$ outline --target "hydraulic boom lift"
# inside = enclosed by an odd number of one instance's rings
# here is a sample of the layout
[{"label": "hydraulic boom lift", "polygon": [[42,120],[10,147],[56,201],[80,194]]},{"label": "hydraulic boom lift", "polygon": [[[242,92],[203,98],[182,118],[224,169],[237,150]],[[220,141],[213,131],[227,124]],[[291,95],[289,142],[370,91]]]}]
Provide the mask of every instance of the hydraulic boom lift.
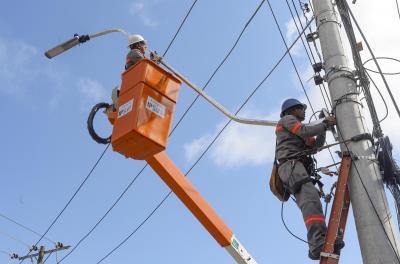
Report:
[{"label": "hydraulic boom lift", "polygon": [[150,60],[144,59],[122,74],[122,82],[116,110],[108,113],[109,119],[114,126],[111,141],[114,150],[129,158],[145,160],[193,214],[221,246],[225,248],[239,264],[255,264],[256,262],[234,235],[229,228],[195,188],[185,175],[180,171],[164,152],[166,145],[181,81],[173,75]]}]

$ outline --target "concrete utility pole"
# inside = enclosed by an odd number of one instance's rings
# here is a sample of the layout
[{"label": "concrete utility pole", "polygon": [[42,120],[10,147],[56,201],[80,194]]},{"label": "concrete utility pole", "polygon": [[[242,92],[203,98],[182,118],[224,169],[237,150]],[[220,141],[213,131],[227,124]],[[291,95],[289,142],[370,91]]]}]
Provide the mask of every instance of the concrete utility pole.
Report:
[{"label": "concrete utility pole", "polygon": [[[380,173],[376,162],[370,160],[375,158],[371,144],[367,139],[357,142],[352,142],[347,145],[353,157],[361,157],[361,159],[354,159],[350,174],[349,187],[354,216],[364,264],[386,263],[385,264],[399,263],[399,242],[397,229],[393,224]],[[340,23],[333,7],[332,0],[313,0],[316,22],[324,60],[326,76],[338,123],[338,131],[342,139],[347,139],[360,134],[366,133],[365,122],[360,105],[360,100],[353,73],[344,52],[340,31]],[[343,143],[340,148],[344,152],[348,150]]]}]

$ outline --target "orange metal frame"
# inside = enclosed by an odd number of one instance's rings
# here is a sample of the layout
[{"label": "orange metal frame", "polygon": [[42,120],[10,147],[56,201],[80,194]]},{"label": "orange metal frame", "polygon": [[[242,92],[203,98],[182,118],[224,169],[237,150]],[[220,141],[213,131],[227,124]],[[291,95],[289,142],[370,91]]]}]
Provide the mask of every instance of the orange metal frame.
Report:
[{"label": "orange metal frame", "polygon": [[336,188],[333,204],[331,211],[325,243],[323,248],[323,252],[321,256],[320,264],[335,264],[339,263],[339,255],[334,255],[334,245],[337,238],[343,239],[344,233],[345,231],[348,213],[350,206],[350,196],[347,184],[352,160],[350,156],[343,156]]}]

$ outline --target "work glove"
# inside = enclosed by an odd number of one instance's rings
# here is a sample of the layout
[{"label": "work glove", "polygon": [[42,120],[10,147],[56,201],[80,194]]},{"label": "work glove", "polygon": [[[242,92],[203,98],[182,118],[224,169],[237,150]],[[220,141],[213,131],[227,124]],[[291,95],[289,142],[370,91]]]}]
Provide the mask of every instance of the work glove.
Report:
[{"label": "work glove", "polygon": [[327,116],[329,117],[325,117],[325,120],[324,118],[323,123],[325,123],[327,127],[330,127],[336,125],[336,118],[332,116]]},{"label": "work glove", "polygon": [[161,58],[162,57],[158,55],[156,51],[152,52],[150,54],[150,59],[155,62],[158,63],[160,63]]}]

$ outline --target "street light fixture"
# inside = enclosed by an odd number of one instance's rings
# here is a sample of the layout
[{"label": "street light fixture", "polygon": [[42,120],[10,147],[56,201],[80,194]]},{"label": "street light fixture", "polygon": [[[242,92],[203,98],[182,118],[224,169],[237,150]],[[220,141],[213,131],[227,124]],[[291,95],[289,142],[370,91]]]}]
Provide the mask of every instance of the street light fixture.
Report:
[{"label": "street light fixture", "polygon": [[91,39],[111,33],[115,32],[119,32],[127,36],[127,38],[130,34],[126,31],[122,29],[116,28],[115,29],[111,29],[103,31],[90,35],[81,35],[75,34],[73,38],[45,52],[45,56],[50,59],[74,47]]}]

